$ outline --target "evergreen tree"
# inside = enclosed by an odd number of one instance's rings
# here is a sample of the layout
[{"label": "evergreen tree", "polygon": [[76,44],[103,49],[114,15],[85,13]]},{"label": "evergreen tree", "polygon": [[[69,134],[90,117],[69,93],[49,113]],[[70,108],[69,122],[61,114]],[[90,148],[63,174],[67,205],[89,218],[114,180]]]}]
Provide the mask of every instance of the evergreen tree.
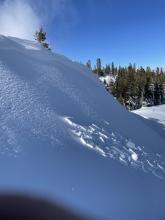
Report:
[{"label": "evergreen tree", "polygon": [[115,81],[110,81],[109,85],[104,79],[105,88],[123,105],[130,110],[134,110],[140,108],[145,105],[146,106],[150,106],[154,105],[165,104],[165,74],[162,68],[156,68],[156,70],[152,70],[148,66],[145,70],[143,67],[137,68],[135,64],[131,64],[127,67],[123,67],[119,66],[119,68],[115,67],[114,63],[112,62],[111,66],[109,65],[102,67],[100,58],[97,58],[96,65],[93,71],[95,73],[99,75],[97,76],[102,76],[110,74],[114,75]]},{"label": "evergreen tree", "polygon": [[92,70],[92,67],[91,60],[88,60],[86,64],[87,67],[91,70]]},{"label": "evergreen tree", "polygon": [[103,70],[102,72],[102,68],[101,59],[99,58],[97,58],[96,63],[96,73],[101,76],[105,75],[104,74]]},{"label": "evergreen tree", "polygon": [[36,32],[35,36],[37,41],[43,45],[43,47],[47,48],[48,50],[49,46],[48,43],[45,42],[46,38],[46,32],[44,32],[43,27],[40,27],[39,31]]},{"label": "evergreen tree", "polygon": [[115,66],[113,62],[112,61],[111,67],[111,71],[114,76],[115,73]]},{"label": "evergreen tree", "polygon": [[108,75],[113,74],[111,72],[111,68],[109,64],[107,66],[106,64],[105,70],[105,74]]}]

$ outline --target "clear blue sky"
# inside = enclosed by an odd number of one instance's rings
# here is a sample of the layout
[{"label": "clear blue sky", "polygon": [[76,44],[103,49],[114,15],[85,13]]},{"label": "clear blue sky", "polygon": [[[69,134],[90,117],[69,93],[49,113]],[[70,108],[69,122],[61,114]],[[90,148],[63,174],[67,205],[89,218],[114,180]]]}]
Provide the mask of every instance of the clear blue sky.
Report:
[{"label": "clear blue sky", "polygon": [[131,62],[136,63],[138,67],[141,65],[146,66],[148,65],[153,67],[158,66],[165,67],[165,0],[72,0],[68,0],[70,6],[68,14],[63,19],[59,18],[56,18],[49,28],[49,39],[57,52],[65,55],[75,60],[84,62],[90,59],[94,62],[97,57],[100,57],[105,63],[109,63],[113,61],[118,65],[126,65]]}]

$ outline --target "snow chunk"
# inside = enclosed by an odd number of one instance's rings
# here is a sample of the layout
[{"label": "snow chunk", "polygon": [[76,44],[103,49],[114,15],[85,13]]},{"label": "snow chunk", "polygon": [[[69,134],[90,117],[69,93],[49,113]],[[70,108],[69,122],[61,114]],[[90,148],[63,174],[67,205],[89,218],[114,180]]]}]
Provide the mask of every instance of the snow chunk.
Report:
[{"label": "snow chunk", "polygon": [[132,160],[137,161],[138,159],[138,155],[135,153],[134,152],[131,156]]}]

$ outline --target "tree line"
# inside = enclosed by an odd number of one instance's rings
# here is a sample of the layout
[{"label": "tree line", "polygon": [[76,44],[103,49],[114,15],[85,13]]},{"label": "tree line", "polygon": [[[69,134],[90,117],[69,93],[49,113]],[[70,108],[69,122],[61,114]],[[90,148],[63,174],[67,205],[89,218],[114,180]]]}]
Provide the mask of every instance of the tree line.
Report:
[{"label": "tree line", "polygon": [[[124,106],[129,110],[133,110],[141,108],[143,106],[151,106],[165,104],[165,73],[162,68],[156,68],[156,70],[152,70],[150,67],[142,68],[144,67],[136,68],[136,64],[130,64],[126,67],[116,67],[113,62],[105,66],[102,66],[101,58],[97,58],[94,68],[93,68],[90,60],[86,63],[87,67],[100,77],[105,77],[104,83],[107,90]],[[46,33],[41,26],[39,30],[35,34],[35,39],[44,47],[50,50],[48,43],[46,41]],[[105,80],[108,75],[111,80]]]},{"label": "tree line", "polygon": [[[102,66],[100,57],[96,60],[96,64],[93,69],[90,60],[85,64],[96,74],[100,77],[105,77],[104,83],[107,90],[124,106],[129,110],[133,110],[141,108],[143,106],[151,106],[165,104],[165,71],[161,68],[157,68],[153,71],[150,67],[142,68],[144,67],[137,68],[135,64],[130,64],[126,67],[116,67],[113,62],[110,65]],[[109,76],[111,80],[107,82],[106,80],[106,76]]]}]

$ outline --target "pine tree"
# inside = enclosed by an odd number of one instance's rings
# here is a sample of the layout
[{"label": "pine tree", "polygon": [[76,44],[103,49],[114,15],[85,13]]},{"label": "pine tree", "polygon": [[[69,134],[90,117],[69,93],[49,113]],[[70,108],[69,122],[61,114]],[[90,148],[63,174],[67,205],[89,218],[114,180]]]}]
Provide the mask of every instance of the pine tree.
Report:
[{"label": "pine tree", "polygon": [[45,42],[46,38],[46,32],[44,32],[43,27],[40,27],[39,31],[36,32],[35,36],[37,41],[43,45],[43,47],[47,48],[48,50],[49,46],[48,43]]},{"label": "pine tree", "polygon": [[155,83],[154,97],[154,105],[160,105],[161,103],[161,97],[160,86],[158,82]]},{"label": "pine tree", "polygon": [[97,70],[99,70],[100,71],[102,66],[101,65],[101,59],[99,58],[97,58],[96,62],[96,66]]},{"label": "pine tree", "polygon": [[102,72],[102,68],[101,59],[99,58],[97,58],[96,63],[96,71],[99,76],[103,76],[104,74],[103,70]]},{"label": "pine tree", "polygon": [[92,70],[92,67],[91,60],[88,60],[86,64],[87,67],[91,70]]},{"label": "pine tree", "polygon": [[106,75],[110,75],[111,71],[110,69],[110,65],[106,65],[105,69],[105,73]]},{"label": "pine tree", "polygon": [[109,74],[113,74],[115,81],[108,84],[104,80],[105,87],[119,102],[129,110],[134,110],[142,107],[143,106],[151,106],[156,105],[165,104],[165,71],[161,68],[157,68],[153,71],[150,67],[142,68],[144,67],[137,68],[135,64],[131,64],[127,67],[116,67],[112,61],[111,67],[109,64],[102,68],[101,60],[102,59],[98,58],[95,66],[93,72],[100,76],[104,76]]},{"label": "pine tree", "polygon": [[112,75],[116,74],[115,73],[115,67],[114,62],[112,62],[111,67]]},{"label": "pine tree", "polygon": [[39,43],[43,43],[46,39],[46,32],[43,31],[43,27],[40,27],[39,31],[36,32],[35,37],[36,35],[36,39]]}]

